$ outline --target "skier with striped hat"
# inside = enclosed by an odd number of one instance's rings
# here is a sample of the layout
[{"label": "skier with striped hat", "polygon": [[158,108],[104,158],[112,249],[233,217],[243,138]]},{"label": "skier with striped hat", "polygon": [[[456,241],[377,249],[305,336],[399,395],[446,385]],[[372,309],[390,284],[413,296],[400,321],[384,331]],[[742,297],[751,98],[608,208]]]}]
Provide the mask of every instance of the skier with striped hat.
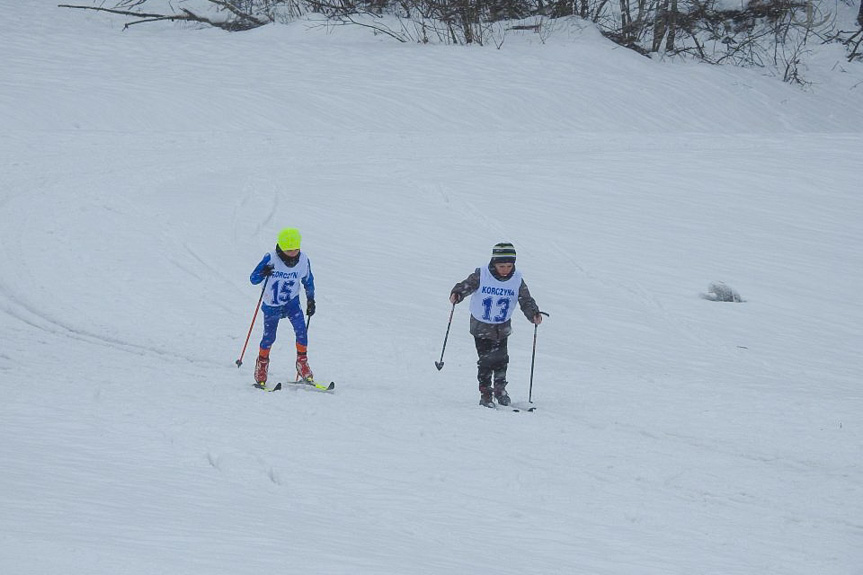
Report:
[{"label": "skier with striped hat", "polygon": [[509,360],[507,342],[512,330],[510,322],[517,302],[527,319],[538,326],[542,321],[542,315],[519,271],[515,268],[516,252],[513,244],[504,242],[493,247],[491,260],[487,266],[478,268],[464,280],[453,287],[450,294],[450,302],[455,305],[471,294],[470,307],[470,333],[474,336],[478,359],[478,376],[481,406],[494,407],[494,399],[502,406],[510,405],[511,400],[506,390],[506,373]]},{"label": "skier with striped hat", "polygon": [[297,353],[296,368],[299,377],[306,380],[313,380],[313,373],[308,364],[307,353],[307,326],[300,303],[300,286],[304,288],[306,299],[306,313],[310,318],[315,312],[315,291],[314,280],[309,259],[304,252],[300,251],[301,233],[295,228],[285,228],[278,233],[277,243],[273,250],[265,254],[250,276],[251,283],[257,285],[266,280],[261,308],[264,318],[264,329],[254,373],[256,383],[263,386],[267,382],[270,351],[275,340],[279,321],[287,317],[293,328],[296,340],[295,344]]}]

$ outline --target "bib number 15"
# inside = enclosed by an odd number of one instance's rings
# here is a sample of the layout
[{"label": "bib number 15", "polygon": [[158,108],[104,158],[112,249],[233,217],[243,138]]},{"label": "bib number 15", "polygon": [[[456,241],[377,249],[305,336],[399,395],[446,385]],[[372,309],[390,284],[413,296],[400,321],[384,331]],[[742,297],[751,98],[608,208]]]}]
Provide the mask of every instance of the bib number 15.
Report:
[{"label": "bib number 15", "polygon": [[270,288],[272,291],[272,299],[276,305],[281,305],[287,303],[290,299],[292,288],[295,283],[293,280],[288,281],[278,280],[272,283]]}]

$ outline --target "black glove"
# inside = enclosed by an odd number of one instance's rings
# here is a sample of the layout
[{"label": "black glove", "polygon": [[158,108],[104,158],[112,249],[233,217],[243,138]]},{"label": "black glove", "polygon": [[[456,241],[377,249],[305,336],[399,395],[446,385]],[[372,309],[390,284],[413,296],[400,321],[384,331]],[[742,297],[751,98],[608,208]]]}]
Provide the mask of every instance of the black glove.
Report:
[{"label": "black glove", "polygon": [[306,314],[310,317],[314,315],[316,310],[315,301],[314,299],[308,299],[307,302],[307,307]]},{"label": "black glove", "polygon": [[274,269],[273,265],[268,264],[263,267],[261,271],[261,275],[265,277],[272,275]]}]

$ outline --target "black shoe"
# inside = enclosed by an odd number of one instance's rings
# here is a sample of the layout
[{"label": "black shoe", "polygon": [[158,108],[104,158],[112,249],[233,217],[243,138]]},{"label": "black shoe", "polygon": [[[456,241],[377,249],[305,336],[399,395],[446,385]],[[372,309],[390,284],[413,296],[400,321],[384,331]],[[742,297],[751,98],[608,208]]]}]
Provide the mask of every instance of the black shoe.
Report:
[{"label": "black shoe", "polygon": [[494,395],[500,405],[505,406],[510,406],[511,401],[506,391],[507,382],[503,377],[495,379],[494,384]]},{"label": "black shoe", "polygon": [[488,394],[482,394],[479,403],[479,405],[490,408],[494,408],[495,406],[494,402],[490,393]]}]

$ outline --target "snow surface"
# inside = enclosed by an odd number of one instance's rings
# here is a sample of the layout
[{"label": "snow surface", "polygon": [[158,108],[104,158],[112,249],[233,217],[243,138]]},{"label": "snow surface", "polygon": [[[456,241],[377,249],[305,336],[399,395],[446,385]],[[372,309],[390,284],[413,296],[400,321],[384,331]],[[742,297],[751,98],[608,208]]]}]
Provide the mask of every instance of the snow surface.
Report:
[{"label": "snow surface", "polygon": [[[109,16],[2,0],[0,90],[0,574],[399,574],[488,573],[850,575],[863,575],[863,306],[863,237],[861,68],[828,46],[818,55],[837,64],[810,70],[813,86],[804,91],[748,70],[654,61],[609,44],[587,26],[574,26],[542,43],[529,33],[509,37],[502,50],[398,44],[356,29],[314,27],[309,21],[236,34],[158,25],[123,26]],[[479,408],[467,305],[457,306],[442,371],[435,370],[449,315],[448,290],[485,261],[497,241],[513,241],[530,290],[550,317],[538,330],[533,414]],[[299,226],[317,278],[318,312],[310,326],[310,363],[320,377],[338,381],[333,395],[293,389],[267,395],[250,387],[259,320],[241,370],[235,367],[259,292],[247,276],[283,226]],[[534,328],[517,314],[510,344],[510,393],[526,403]],[[292,335],[285,324],[271,356],[274,379],[292,377]],[[745,303],[717,303],[698,297],[715,280],[738,290]]]}]

